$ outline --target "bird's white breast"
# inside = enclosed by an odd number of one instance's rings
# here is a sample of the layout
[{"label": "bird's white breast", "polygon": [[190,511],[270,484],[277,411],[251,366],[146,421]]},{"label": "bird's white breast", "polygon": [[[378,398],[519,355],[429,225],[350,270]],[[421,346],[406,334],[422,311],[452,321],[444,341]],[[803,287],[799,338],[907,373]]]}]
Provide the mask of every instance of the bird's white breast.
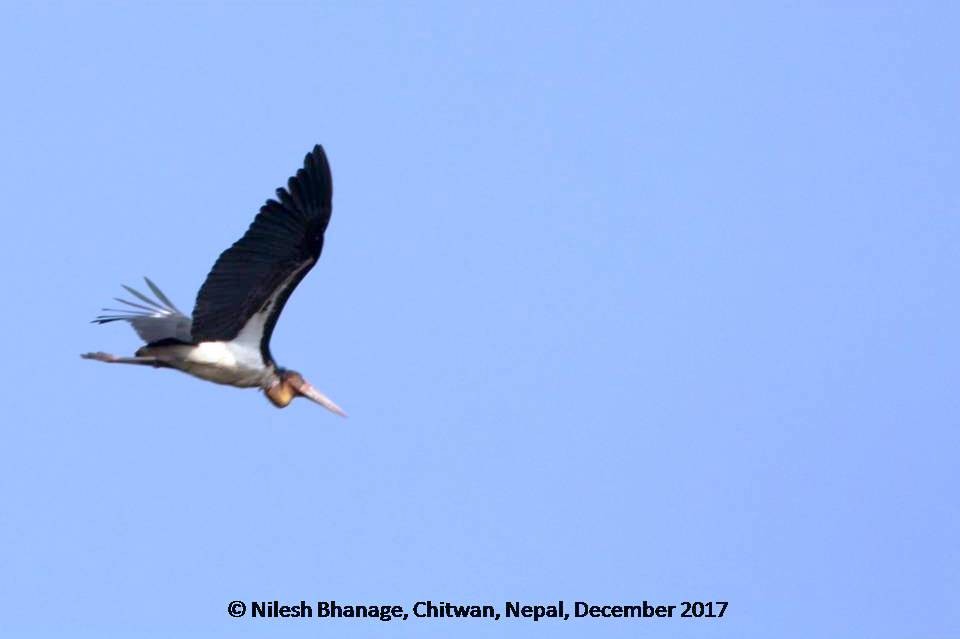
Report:
[{"label": "bird's white breast", "polygon": [[258,313],[252,317],[237,336],[232,341],[214,341],[202,342],[188,349],[183,360],[182,369],[198,377],[214,382],[239,386],[259,386],[269,379],[271,372],[265,364],[260,351],[260,340],[265,322],[265,314]]}]

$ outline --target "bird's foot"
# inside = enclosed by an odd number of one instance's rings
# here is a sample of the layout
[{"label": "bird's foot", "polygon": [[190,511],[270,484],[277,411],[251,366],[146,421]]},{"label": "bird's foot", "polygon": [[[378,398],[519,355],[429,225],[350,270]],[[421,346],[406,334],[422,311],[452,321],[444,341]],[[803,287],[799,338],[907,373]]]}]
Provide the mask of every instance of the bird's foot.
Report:
[{"label": "bird's foot", "polygon": [[94,353],[89,353],[81,354],[81,358],[94,360],[109,363],[118,363],[144,365],[156,367],[160,367],[163,363],[155,357],[123,357],[101,352]]},{"label": "bird's foot", "polygon": [[91,352],[87,353],[81,354],[81,358],[95,360],[105,362],[115,362],[121,358],[104,352]]}]

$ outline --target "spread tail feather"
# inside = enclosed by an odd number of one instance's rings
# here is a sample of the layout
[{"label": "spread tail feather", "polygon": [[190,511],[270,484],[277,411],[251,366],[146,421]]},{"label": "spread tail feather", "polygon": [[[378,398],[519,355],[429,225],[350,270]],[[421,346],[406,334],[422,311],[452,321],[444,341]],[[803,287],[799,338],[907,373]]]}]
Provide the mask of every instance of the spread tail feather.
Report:
[{"label": "spread tail feather", "polygon": [[131,287],[123,285],[124,289],[143,303],[134,302],[120,298],[113,299],[131,308],[125,309],[104,308],[105,314],[99,315],[92,322],[102,324],[121,320],[129,322],[141,338],[148,343],[169,339],[173,339],[183,342],[191,342],[191,322],[150,279],[145,277],[145,282],[157,299],[153,299]]}]

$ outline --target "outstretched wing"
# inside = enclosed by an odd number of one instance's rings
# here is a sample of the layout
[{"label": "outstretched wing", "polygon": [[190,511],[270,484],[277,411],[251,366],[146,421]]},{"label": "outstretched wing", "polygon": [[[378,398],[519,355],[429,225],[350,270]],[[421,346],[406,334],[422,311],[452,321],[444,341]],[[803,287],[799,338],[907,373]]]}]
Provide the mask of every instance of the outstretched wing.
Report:
[{"label": "outstretched wing", "polygon": [[234,339],[252,319],[265,362],[270,362],[269,343],[276,321],[291,293],[316,262],[322,251],[324,233],[330,219],[332,198],[332,180],[325,152],[319,144],[305,157],[303,168],[290,178],[286,188],[277,189],[277,200],[267,200],[242,238],[221,254],[199,291],[193,313],[191,333],[194,341],[228,341]]},{"label": "outstretched wing", "polygon": [[169,339],[185,342],[191,342],[191,322],[150,279],[145,277],[145,282],[157,299],[152,299],[131,287],[123,285],[125,289],[142,303],[138,303],[119,298],[113,299],[131,308],[125,309],[101,309],[109,313],[97,317],[93,322],[100,324],[123,320],[129,322],[141,338],[147,343],[151,343]]}]

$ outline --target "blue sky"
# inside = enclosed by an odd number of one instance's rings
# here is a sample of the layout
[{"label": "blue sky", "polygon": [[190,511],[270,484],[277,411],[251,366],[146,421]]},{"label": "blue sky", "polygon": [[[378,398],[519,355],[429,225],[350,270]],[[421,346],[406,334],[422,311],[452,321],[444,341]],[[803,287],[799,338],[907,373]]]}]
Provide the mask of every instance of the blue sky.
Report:
[{"label": "blue sky", "polygon": [[[7,227],[0,240],[7,309],[0,317],[5,340],[3,445],[0,449],[0,631],[11,636],[488,636],[947,637],[960,633],[960,474],[958,248],[958,9],[947,3],[473,3],[339,3],[283,4],[6,4],[0,11],[0,62],[7,94],[0,106],[0,171]],[[274,335],[273,354],[338,401],[352,415],[346,422],[302,400],[279,412],[258,393],[206,384],[173,372],[104,366],[78,358],[85,350],[131,353],[140,345],[131,329],[88,322],[121,288],[148,274],[186,311],[213,262],[318,141],[327,148],[335,179],[334,213],[322,261],[293,296]],[[233,599],[402,604],[428,599],[470,603],[730,601],[724,620],[365,623],[231,619],[225,607]]]}]

